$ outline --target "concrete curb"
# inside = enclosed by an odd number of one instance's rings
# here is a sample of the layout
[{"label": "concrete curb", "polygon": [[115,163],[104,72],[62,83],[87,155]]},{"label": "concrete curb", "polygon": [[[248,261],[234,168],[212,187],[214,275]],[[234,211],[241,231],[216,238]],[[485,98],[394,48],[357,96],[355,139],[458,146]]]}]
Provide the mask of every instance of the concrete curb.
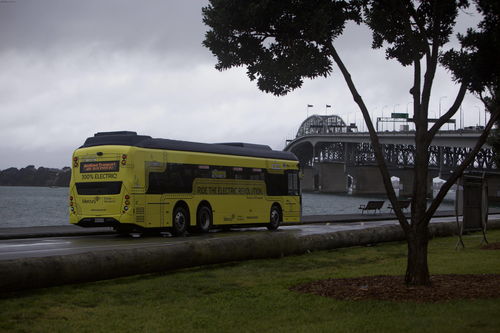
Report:
[{"label": "concrete curb", "polygon": [[[87,282],[140,274],[152,273],[188,267],[254,259],[269,258],[305,253],[311,251],[322,250],[404,240],[404,235],[399,225],[389,226],[369,227],[365,229],[333,232],[321,234],[303,235],[296,231],[269,232],[244,234],[225,238],[209,238],[170,243],[153,247],[103,251],[69,255],[38,258],[28,258],[0,261],[0,291],[11,291],[52,286],[72,283]],[[430,224],[430,237],[452,236],[456,231],[456,224],[452,222]],[[489,221],[488,229],[500,229],[500,220]]]},{"label": "concrete curb", "polygon": [[72,225],[63,225],[61,226],[51,226],[29,227],[5,228],[0,228],[0,240],[31,238],[56,237],[76,236],[97,235],[104,235],[117,233],[111,228],[84,228]]}]

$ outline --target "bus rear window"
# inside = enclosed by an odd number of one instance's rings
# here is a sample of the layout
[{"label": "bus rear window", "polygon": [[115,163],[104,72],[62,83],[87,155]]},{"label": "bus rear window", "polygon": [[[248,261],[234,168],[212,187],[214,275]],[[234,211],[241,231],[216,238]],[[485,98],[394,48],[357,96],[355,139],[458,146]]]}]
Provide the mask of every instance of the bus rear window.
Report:
[{"label": "bus rear window", "polygon": [[78,195],[110,195],[119,194],[121,190],[122,182],[115,181],[113,182],[85,182],[75,183]]}]

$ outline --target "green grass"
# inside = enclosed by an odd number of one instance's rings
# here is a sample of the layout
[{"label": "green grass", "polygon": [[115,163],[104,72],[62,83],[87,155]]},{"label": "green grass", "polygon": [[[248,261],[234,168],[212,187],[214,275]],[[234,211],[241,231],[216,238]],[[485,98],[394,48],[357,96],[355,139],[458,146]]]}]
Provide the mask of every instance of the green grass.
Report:
[{"label": "green grass", "polygon": [[[403,275],[406,262],[406,243],[392,243],[370,247],[360,247],[310,253],[306,255],[195,268],[161,274],[138,276],[86,284],[65,286],[3,295],[0,299],[0,331],[13,332],[232,332],[444,332],[500,332],[500,299],[478,300],[462,300],[433,304],[418,304],[410,302],[356,301],[340,301],[323,297],[292,292],[287,288],[298,283],[333,277],[351,277],[371,275]],[[456,237],[433,239],[428,250],[431,274],[464,273],[500,273],[500,251],[478,249],[481,238],[477,234],[465,237],[466,250],[455,251]],[[500,242],[500,231],[488,232],[490,242]]]}]

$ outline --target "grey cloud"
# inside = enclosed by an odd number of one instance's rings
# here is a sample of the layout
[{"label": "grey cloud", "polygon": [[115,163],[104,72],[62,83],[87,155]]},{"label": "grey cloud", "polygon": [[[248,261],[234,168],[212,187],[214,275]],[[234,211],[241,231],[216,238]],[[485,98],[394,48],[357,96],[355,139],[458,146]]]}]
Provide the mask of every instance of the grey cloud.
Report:
[{"label": "grey cloud", "polygon": [[201,20],[201,6],[206,2],[192,1],[178,1],[98,0],[18,0],[0,4],[0,51],[12,49],[35,53],[88,44],[97,44],[105,48],[122,50],[147,49],[164,54],[171,52],[180,52],[187,56],[198,56],[209,57],[208,52],[199,53],[202,40],[206,29]]}]

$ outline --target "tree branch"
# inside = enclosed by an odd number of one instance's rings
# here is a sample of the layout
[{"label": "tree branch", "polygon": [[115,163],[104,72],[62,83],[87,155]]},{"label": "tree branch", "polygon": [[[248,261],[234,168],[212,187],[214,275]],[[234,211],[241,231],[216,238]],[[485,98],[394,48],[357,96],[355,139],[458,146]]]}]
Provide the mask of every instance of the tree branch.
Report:
[{"label": "tree branch", "polygon": [[437,67],[440,43],[439,42],[439,37],[440,23],[436,7],[438,2],[433,2],[433,27],[431,40],[432,46],[430,54],[426,54],[426,73],[424,77],[424,84],[422,96],[422,102],[423,106],[428,114],[428,110],[432,87],[435,74]]},{"label": "tree branch", "polygon": [[332,57],[339,68],[352,95],[354,100],[358,105],[362,113],[368,128],[372,144],[382,177],[383,183],[390,201],[401,226],[406,234],[411,230],[408,222],[400,207],[393,187],[385,160],[378,137],[365,104],[362,98],[358,93],[350,74],[341,59],[333,45],[331,45],[329,50]]},{"label": "tree branch", "polygon": [[411,91],[413,96],[413,104],[414,114],[413,116],[417,132],[421,120],[420,117],[422,117],[421,108],[421,100],[420,102],[421,94],[421,68],[420,59],[417,57],[415,57],[414,62],[414,84]]},{"label": "tree branch", "polygon": [[468,83],[464,81],[461,85],[458,93],[453,104],[445,114],[439,118],[439,119],[431,128],[428,133],[429,135],[427,144],[430,145],[434,137],[440,128],[449,120],[450,120],[453,115],[455,115],[463,101],[465,94],[467,91],[467,85]]}]

